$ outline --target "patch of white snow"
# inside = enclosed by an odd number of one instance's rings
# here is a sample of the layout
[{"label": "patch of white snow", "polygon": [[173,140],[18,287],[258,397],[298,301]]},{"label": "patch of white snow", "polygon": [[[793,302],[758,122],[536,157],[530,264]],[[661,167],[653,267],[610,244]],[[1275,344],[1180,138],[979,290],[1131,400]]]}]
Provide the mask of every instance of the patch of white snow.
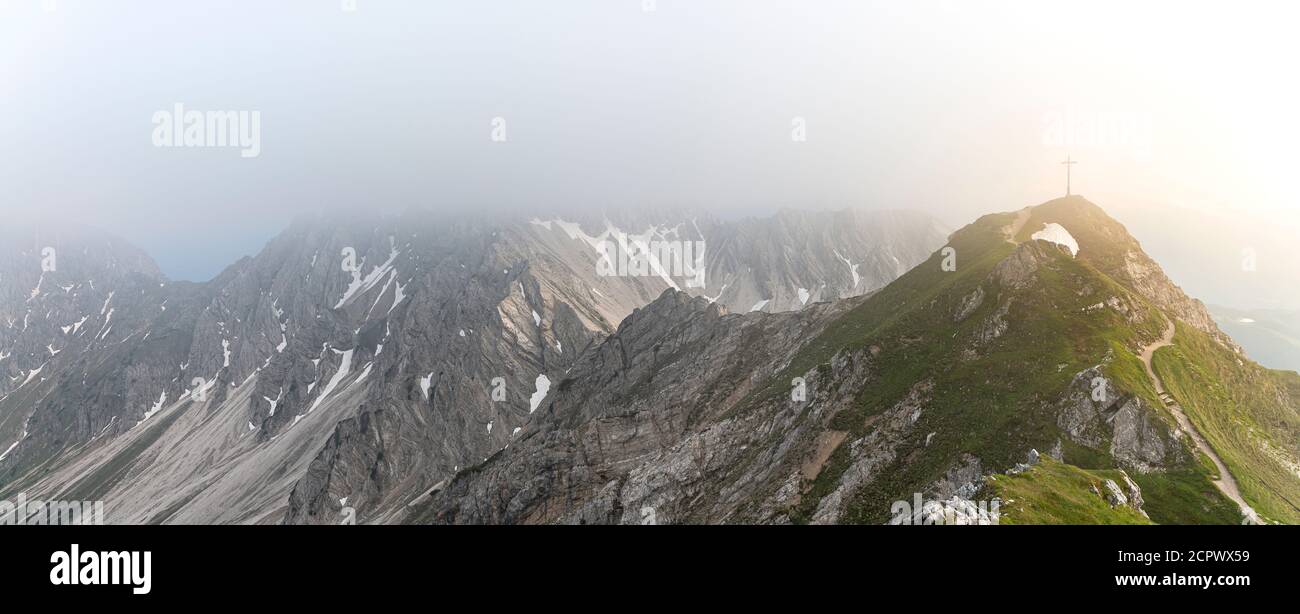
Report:
[{"label": "patch of white snow", "polygon": [[550,384],[549,378],[544,374],[539,374],[535,381],[536,391],[531,395],[530,402],[530,413],[534,412],[545,398],[549,390]]},{"label": "patch of white snow", "polygon": [[1062,226],[1056,223],[1049,223],[1041,230],[1032,235],[1030,239],[1039,240],[1044,240],[1061,245],[1069,249],[1072,256],[1076,256],[1079,250],[1078,243],[1070,233]]}]

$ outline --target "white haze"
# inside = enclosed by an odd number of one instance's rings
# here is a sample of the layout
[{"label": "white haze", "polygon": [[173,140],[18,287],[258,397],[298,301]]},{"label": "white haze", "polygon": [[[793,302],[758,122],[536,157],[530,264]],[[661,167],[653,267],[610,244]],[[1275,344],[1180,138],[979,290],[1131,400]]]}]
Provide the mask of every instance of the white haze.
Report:
[{"label": "white haze", "polygon": [[[724,1],[644,0],[421,2],[358,0],[356,12],[343,11],[338,0],[135,2],[56,0],[50,12],[37,0],[0,1],[0,179],[8,219],[37,211],[107,229],[148,250],[173,278],[207,279],[238,257],[254,252],[298,214],[326,209],[394,210],[414,205],[453,210],[520,210],[526,213],[589,207],[695,207],[726,216],[767,213],[779,208],[918,207],[956,228],[983,213],[1035,204],[1063,193],[1063,156],[1076,157],[1074,188],[1121,219],[1194,295],[1236,306],[1300,307],[1291,241],[1300,229],[1290,193],[1298,141],[1295,10],[1282,3],[1202,7],[1180,4],[1000,2]],[[162,149],[151,144],[151,116],[177,103],[192,109],[260,111],[261,155],[243,159],[235,149]],[[1063,138],[1051,125],[1062,117],[1136,124]],[[1260,251],[1258,272],[1246,276],[1235,263],[1247,245]],[[490,140],[494,117],[506,119],[508,142]],[[806,121],[807,142],[791,141],[793,119]],[[1184,226],[1182,210],[1216,222]]]}]

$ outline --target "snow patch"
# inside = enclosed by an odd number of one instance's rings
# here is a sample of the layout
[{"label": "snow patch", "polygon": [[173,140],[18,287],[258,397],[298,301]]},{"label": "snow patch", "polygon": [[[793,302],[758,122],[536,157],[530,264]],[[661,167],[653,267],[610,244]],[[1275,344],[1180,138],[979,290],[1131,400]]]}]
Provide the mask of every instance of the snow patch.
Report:
[{"label": "snow patch", "polygon": [[144,415],[140,421],[140,422],[144,422],[161,410],[166,400],[166,394],[164,390],[160,395],[159,399],[152,406]]},{"label": "snow patch", "polygon": [[344,306],[351,298],[359,293],[364,294],[373,288],[378,282],[386,277],[392,270],[393,264],[400,252],[394,245],[390,251],[388,259],[381,265],[375,267],[370,273],[362,279],[359,268],[351,272],[353,278],[341,299],[335,304],[334,309],[338,309]]},{"label": "snow patch", "polygon": [[116,309],[108,309],[105,320],[100,332],[96,337],[97,340],[105,338],[112,328],[110,324],[113,315]]},{"label": "snow patch", "polygon": [[367,363],[360,374],[354,382],[348,386],[350,387],[361,382],[367,378],[370,373],[374,363],[373,361]]},{"label": "snow patch", "polygon": [[857,288],[860,282],[860,275],[858,272],[858,268],[859,264],[855,264],[846,258],[840,255],[837,250],[833,250],[834,254],[843,262],[850,267],[850,271],[853,281],[853,290]]},{"label": "snow patch", "polygon": [[[534,219],[531,223],[550,229],[553,225],[564,232],[569,239],[581,241],[594,251],[597,258],[607,259],[608,243],[616,243],[621,253],[633,255],[645,259],[649,272],[658,277],[668,286],[676,290],[681,289],[671,277],[670,263],[660,261],[658,250],[652,249],[653,242],[679,236],[677,227],[652,225],[640,234],[626,232],[606,220],[606,228],[597,236],[588,235],[579,224],[558,219],[543,221]],[[705,288],[704,255],[702,251],[694,257],[695,262],[683,265],[693,265],[692,271],[683,271],[683,273],[693,273],[693,277],[688,281],[688,287]],[[695,231],[699,232],[698,224]]]},{"label": "snow patch", "polygon": [[11,445],[2,453],[0,453],[0,461],[4,460],[8,456],[12,450],[16,448],[22,440],[20,439],[16,441]]},{"label": "snow patch", "polygon": [[705,294],[704,297],[710,304],[715,303],[719,300],[721,296],[725,291],[729,284],[725,282],[722,287],[719,291],[717,295],[713,297],[709,297]]},{"label": "snow patch", "polygon": [[423,396],[426,401],[429,399],[429,391],[431,387],[433,371],[427,376],[420,378],[420,388]]},{"label": "snow patch", "polygon": [[545,398],[549,390],[550,384],[549,378],[544,374],[539,374],[535,382],[536,391],[531,395],[530,402],[530,413],[534,412]]},{"label": "snow patch", "polygon": [[264,396],[263,398],[268,402],[270,406],[270,410],[268,416],[272,418],[275,414],[276,410],[278,404],[282,398],[283,394],[283,387],[281,387],[278,395],[276,399],[272,400],[271,398]]},{"label": "snow patch", "polygon": [[1037,240],[1044,240],[1061,245],[1069,249],[1072,256],[1076,256],[1079,250],[1078,243],[1070,233],[1062,226],[1056,223],[1048,223],[1043,229],[1033,234],[1030,239]]},{"label": "snow patch", "polygon": [[341,353],[341,360],[339,368],[327,383],[322,392],[306,413],[310,413],[322,403],[334,389],[350,372],[353,350],[348,350]]},{"label": "snow patch", "polygon": [[399,282],[395,282],[395,290],[393,302],[388,311],[391,315],[392,310],[400,303],[403,301],[406,296],[404,292],[404,286]]},{"label": "snow patch", "polygon": [[18,387],[20,388],[28,383],[38,375],[42,372],[45,365],[32,370],[27,376],[23,383]]},{"label": "snow patch", "polygon": [[79,321],[75,322],[72,326],[72,334],[75,335],[77,334],[80,328],[88,318],[90,316],[83,316]]}]

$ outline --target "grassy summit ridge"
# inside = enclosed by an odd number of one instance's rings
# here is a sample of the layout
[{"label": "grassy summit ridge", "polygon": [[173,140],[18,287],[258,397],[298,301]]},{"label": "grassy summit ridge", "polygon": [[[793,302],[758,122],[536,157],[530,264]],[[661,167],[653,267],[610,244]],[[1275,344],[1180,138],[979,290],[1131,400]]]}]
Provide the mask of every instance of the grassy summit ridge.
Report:
[{"label": "grassy summit ridge", "polygon": [[[1081,197],[1069,197],[1031,208],[1010,241],[1007,233],[1025,213],[990,214],[953,234],[948,245],[956,251],[956,271],[943,270],[943,249],[842,317],[772,380],[766,394],[784,394],[790,377],[827,363],[838,352],[870,349],[879,366],[852,409],[836,415],[831,428],[848,432],[791,517],[807,521],[821,498],[834,489],[851,463],[847,444],[876,428],[871,419],[903,400],[920,381],[934,384],[911,433],[890,464],[852,493],[840,522],[878,523],[887,519],[889,503],[925,491],[969,454],[979,459],[986,473],[1002,471],[1023,460],[1028,449],[1057,450],[1063,462],[1014,478],[1023,505],[1051,510],[1050,501],[1031,501],[1036,494],[1050,493],[1095,472],[1123,467],[1144,489],[1147,512],[1155,522],[1206,523],[1238,522],[1241,514],[1210,482],[1213,471],[1185,441],[1146,374],[1139,356],[1143,347],[1158,339],[1170,320],[1199,317],[1198,305],[1169,282],[1121,225]],[[1268,372],[1242,358],[1204,332],[1180,322],[1175,348],[1161,350],[1157,364],[1215,448],[1222,451],[1251,501],[1268,519],[1296,521],[1300,476],[1281,471],[1275,457],[1295,458],[1299,420],[1295,408],[1300,376]],[[1126,466],[1116,455],[1109,435],[1088,443],[1062,430],[1059,403],[1078,373],[1095,366],[1122,397],[1137,399],[1142,422],[1168,434],[1172,443],[1164,461],[1149,467]],[[1080,244],[1077,256],[1058,246],[1029,238],[1046,223],[1062,224]],[[1016,522],[1087,522],[1088,514],[1057,512],[1021,516]],[[1004,261],[1032,262],[1028,280],[1008,279]],[[1237,402],[1245,403],[1245,417],[1235,418]],[[1000,493],[997,488],[986,488],[983,497]],[[962,317],[965,306],[978,305]]]}]

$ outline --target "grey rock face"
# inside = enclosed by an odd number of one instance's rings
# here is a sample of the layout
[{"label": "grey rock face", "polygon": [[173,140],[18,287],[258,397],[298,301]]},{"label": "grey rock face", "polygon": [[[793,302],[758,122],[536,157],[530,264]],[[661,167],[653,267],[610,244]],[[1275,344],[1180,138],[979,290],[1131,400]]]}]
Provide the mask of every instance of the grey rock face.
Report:
[{"label": "grey rock face", "polygon": [[884,413],[877,422],[879,426],[861,438],[853,441],[850,446],[851,466],[841,477],[833,491],[821,500],[811,520],[811,524],[836,524],[840,519],[846,498],[864,485],[877,477],[881,469],[896,459],[899,447],[912,431],[917,420],[930,400],[933,390],[933,381],[925,380],[913,386],[906,397]]},{"label": "grey rock face", "polygon": [[974,340],[976,345],[987,345],[1003,335],[1009,329],[1010,323],[1008,315],[1013,302],[1013,298],[1008,298],[999,305],[996,311],[985,319],[976,332]]},{"label": "grey rock face", "polygon": [[1063,450],[1062,441],[1058,438],[1051,449],[1048,453],[1050,457],[1059,462],[1063,460],[1064,455]]},{"label": "grey rock face", "polygon": [[[564,262],[581,262],[590,271],[597,270],[601,248],[617,243],[619,255],[654,256],[641,283],[632,288],[607,288],[604,282],[612,277],[601,276],[592,287],[601,304],[613,302],[625,308],[622,313],[609,312],[606,319],[616,322],[631,309],[652,301],[666,286],[720,303],[734,313],[795,311],[816,303],[865,294],[880,288],[928,258],[946,240],[946,232],[928,218],[910,212],[845,210],[836,212],[781,211],[773,217],[723,221],[687,212],[637,216],[622,213],[600,219],[534,220],[526,229],[529,244],[542,243]],[[685,264],[704,263],[685,275],[672,274],[679,267],[658,248],[676,242],[690,242],[691,253]]]},{"label": "grey rock face", "polygon": [[1112,427],[1111,455],[1118,460],[1141,471],[1163,466],[1182,457],[1181,453],[1174,453],[1176,439],[1166,423],[1157,418],[1155,414],[1135,397],[1125,402],[1113,416]]},{"label": "grey rock face", "polygon": [[[550,403],[582,360],[595,352],[611,365],[632,360],[632,347],[614,345],[597,353],[607,336],[650,315],[633,313],[675,285],[725,313],[724,304],[745,312],[764,299],[763,311],[829,311],[817,301],[870,292],[924,258],[944,237],[928,219],[908,214],[822,213],[730,222],[701,219],[620,221],[634,232],[610,232],[612,240],[704,239],[707,283],[690,287],[682,277],[599,275],[597,255],[580,226],[505,220],[450,219],[414,212],[396,218],[300,220],[251,258],[242,259],[209,283],[168,283],[142,253],[118,242],[61,235],[57,271],[41,272],[38,246],[14,240],[0,267],[0,491],[95,496],[107,500],[109,522],[258,522],[335,523],[347,506],[365,523],[405,518],[408,503],[532,433],[531,424],[553,415]],[[759,381],[742,351],[726,373],[742,383],[716,381],[721,390],[749,389]],[[688,386],[699,386],[714,365],[680,374]],[[794,348],[804,326],[769,333]],[[651,361],[640,375],[649,387],[664,381]],[[620,405],[620,395],[606,400],[621,413],[634,414],[645,407]],[[695,446],[733,432],[702,433]],[[666,347],[636,347],[662,357]],[[675,453],[687,459],[692,449],[684,443]],[[657,421],[633,429],[661,428]]]},{"label": "grey rock face", "polygon": [[1103,485],[1105,492],[1098,494],[1103,496],[1112,507],[1127,506],[1146,516],[1148,515],[1143,508],[1144,502],[1140,487],[1121,469],[1121,477],[1122,485],[1114,480],[1106,479]]},{"label": "grey rock face", "polygon": [[1039,453],[1036,449],[1032,449],[1028,452],[1026,462],[1016,464],[1016,466],[1006,472],[1010,475],[1014,475],[1029,470],[1032,466],[1037,464],[1041,457]]},{"label": "grey rock face", "polygon": [[1145,515],[1146,513],[1142,509],[1145,503],[1143,499],[1141,489],[1126,473],[1121,470],[1124,484],[1125,494],[1128,501],[1129,505],[1140,511]]},{"label": "grey rock face", "polygon": [[953,464],[941,479],[931,486],[927,493],[939,499],[946,499],[954,497],[965,499],[973,497],[983,484],[984,478],[983,464],[979,458],[967,453],[962,455],[957,462]]},{"label": "grey rock face", "polygon": [[[118,348],[119,344],[148,333],[145,326],[169,306],[162,297],[168,293],[156,266],[146,255],[116,238],[65,225],[54,227],[0,227],[0,459],[41,458],[52,454],[49,439],[88,439],[107,428],[111,430],[132,403],[146,404],[130,382],[133,377],[146,377],[165,366],[142,356],[121,379],[98,377],[102,365],[134,357]],[[165,336],[152,340],[152,347],[162,347],[173,341]],[[52,395],[54,390],[67,390],[73,394]],[[38,411],[48,406],[50,413]]]},{"label": "grey rock face", "polygon": [[800,309],[812,303],[862,295],[880,288],[922,262],[946,242],[946,232],[929,219],[908,212],[849,210],[817,213],[782,211],[772,218],[743,220],[732,224],[720,224],[705,230],[711,250],[717,244],[717,257],[709,259],[708,283],[712,289],[724,288],[719,295],[707,292],[734,312],[743,313],[768,300],[759,310],[771,312]]},{"label": "grey rock face", "polygon": [[[459,475],[412,519],[442,523],[641,523],[652,510],[656,523],[704,522],[780,522],[775,505],[747,506],[768,491],[776,501],[796,496],[783,486],[805,457],[798,453],[814,439],[820,427],[849,400],[856,381],[814,371],[804,374],[807,400],[795,401],[789,388],[766,392],[757,388],[765,374],[774,373],[829,320],[852,304],[846,301],[793,313],[762,316],[727,315],[716,305],[672,291],[630,316],[610,338],[584,358],[547,408],[547,420],[535,422],[508,449]],[[831,368],[846,375],[868,368],[867,358],[841,355]]]},{"label": "grey rock face", "polygon": [[1165,275],[1161,267],[1140,250],[1134,250],[1124,253],[1124,270],[1135,290],[1175,317],[1208,334],[1219,341],[1235,348],[1236,344],[1219,330],[1208,310],[1202,302],[1191,298]]},{"label": "grey rock face", "polygon": [[1106,497],[1112,507],[1124,506],[1128,504],[1128,500],[1119,486],[1112,480],[1107,479],[1104,483],[1107,492]]},{"label": "grey rock face", "polygon": [[985,295],[984,287],[981,285],[974,290],[971,294],[963,298],[953,318],[954,322],[959,322],[963,321],[982,305]]},{"label": "grey rock face", "polygon": [[1039,240],[1021,243],[1013,253],[1004,259],[995,266],[990,276],[1001,287],[1012,290],[1025,288],[1032,284],[1037,270],[1053,258],[1053,253],[1062,253],[1069,255],[1068,249],[1058,244]]},{"label": "grey rock face", "polygon": [[1057,424],[1067,436],[1079,444],[1098,449],[1107,449],[1118,460],[1128,466],[1141,471],[1170,466],[1185,458],[1185,452],[1174,430],[1138,397],[1119,390],[1096,366],[1077,373],[1056,406]]}]

